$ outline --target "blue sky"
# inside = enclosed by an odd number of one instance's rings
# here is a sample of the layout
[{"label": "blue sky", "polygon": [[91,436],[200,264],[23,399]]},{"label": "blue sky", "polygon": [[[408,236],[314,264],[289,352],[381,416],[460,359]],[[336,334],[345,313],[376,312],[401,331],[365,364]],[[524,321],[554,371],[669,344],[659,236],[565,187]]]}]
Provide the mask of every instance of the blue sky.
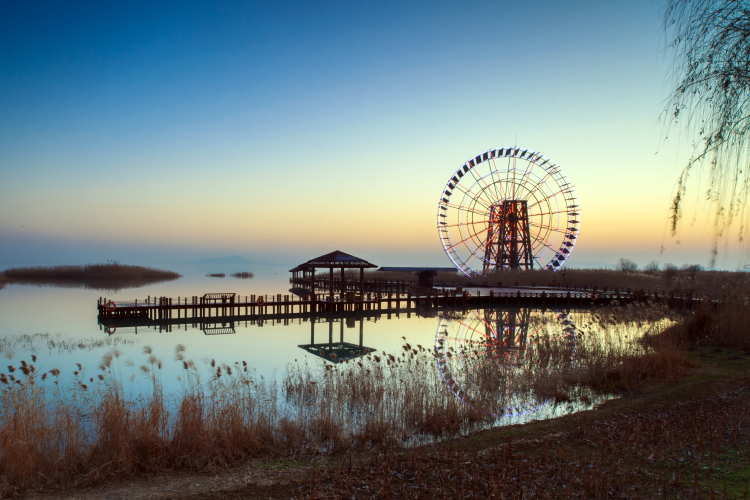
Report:
[{"label": "blue sky", "polygon": [[[666,143],[659,119],[669,63],[660,29],[659,4],[650,2],[297,2],[63,3],[3,4],[0,19],[0,267],[19,264],[78,263],[114,258],[137,264],[157,264],[233,254],[293,263],[339,248],[383,265],[448,265],[433,226],[441,188],[459,165],[487,149],[516,145],[539,151],[561,165],[576,187],[582,207],[581,237],[571,261],[615,262],[621,255],[639,261],[708,262],[711,226],[701,218],[700,197],[696,197],[694,225],[686,224],[677,239],[665,237],[667,210],[676,177],[689,152],[685,142],[671,137]],[[727,252],[722,267],[737,266]]]}]

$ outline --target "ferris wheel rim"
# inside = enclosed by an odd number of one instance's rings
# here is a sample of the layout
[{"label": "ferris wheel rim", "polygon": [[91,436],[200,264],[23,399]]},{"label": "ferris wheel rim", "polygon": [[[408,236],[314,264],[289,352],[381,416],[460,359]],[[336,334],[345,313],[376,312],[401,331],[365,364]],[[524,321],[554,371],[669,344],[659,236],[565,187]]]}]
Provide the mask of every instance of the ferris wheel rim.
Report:
[{"label": "ferris wheel rim", "polygon": [[[503,200],[518,199],[528,206],[530,212],[528,226],[528,234],[533,236],[533,244],[529,245],[533,251],[530,267],[555,271],[561,268],[573,249],[577,238],[580,224],[580,209],[574,187],[566,177],[561,167],[537,151],[515,147],[491,149],[465,162],[451,177],[445,185],[438,204],[437,227],[443,249],[458,270],[468,276],[486,274],[471,264],[474,259],[487,265],[487,259],[479,255],[482,250],[481,236],[472,227],[487,223],[487,217],[493,207]],[[496,161],[508,158],[508,169],[497,168]],[[463,257],[456,248],[463,245],[471,252]],[[488,172],[480,173],[477,167],[492,163]],[[526,167],[523,171],[516,168],[516,160],[523,160]],[[473,184],[460,183],[469,173],[473,179]],[[462,239],[455,239],[451,227],[457,227]],[[458,223],[447,219],[449,213],[455,213],[454,217],[459,217]],[[489,234],[488,242],[495,235]],[[554,224],[545,221],[556,220]],[[499,267],[497,262],[490,264]]]}]

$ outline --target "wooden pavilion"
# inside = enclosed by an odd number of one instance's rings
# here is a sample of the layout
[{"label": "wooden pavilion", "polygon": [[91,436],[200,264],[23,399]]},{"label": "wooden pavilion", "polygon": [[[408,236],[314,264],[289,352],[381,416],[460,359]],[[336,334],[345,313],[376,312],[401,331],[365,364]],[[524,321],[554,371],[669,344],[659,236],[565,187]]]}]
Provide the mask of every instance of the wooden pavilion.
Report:
[{"label": "wooden pavilion", "polygon": [[346,292],[346,284],[345,269],[360,269],[360,274],[359,285],[360,294],[364,294],[364,269],[369,268],[376,268],[378,266],[362,259],[337,250],[310,260],[290,270],[293,274],[293,278],[296,280],[301,272],[303,279],[309,279],[311,284],[311,293],[314,297],[315,291],[315,277],[316,269],[328,269],[330,277],[329,280],[329,291],[330,295],[334,295],[334,270],[339,268],[341,273],[340,286],[340,291],[342,295]]}]

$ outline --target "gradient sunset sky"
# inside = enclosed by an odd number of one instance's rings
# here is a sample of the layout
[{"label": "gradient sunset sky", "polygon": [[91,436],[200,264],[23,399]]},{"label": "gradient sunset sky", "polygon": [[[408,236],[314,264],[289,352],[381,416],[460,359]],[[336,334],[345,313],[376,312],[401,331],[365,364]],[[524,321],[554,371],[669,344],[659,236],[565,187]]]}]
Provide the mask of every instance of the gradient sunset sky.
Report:
[{"label": "gradient sunset sky", "polygon": [[[230,255],[294,264],[339,248],[381,265],[448,265],[434,225],[440,193],[452,173],[470,158],[489,149],[513,146],[539,151],[561,166],[576,188],[582,209],[580,238],[570,259],[571,264],[614,263],[619,259],[708,264],[712,229],[697,190],[678,238],[669,237],[667,216],[676,178],[691,149],[687,138],[665,137],[659,118],[668,89],[669,56],[662,31],[659,1],[383,2],[3,2],[0,18],[0,267],[118,260],[133,264],[157,265]],[[731,244],[719,257],[717,266],[734,270],[739,262]]]}]

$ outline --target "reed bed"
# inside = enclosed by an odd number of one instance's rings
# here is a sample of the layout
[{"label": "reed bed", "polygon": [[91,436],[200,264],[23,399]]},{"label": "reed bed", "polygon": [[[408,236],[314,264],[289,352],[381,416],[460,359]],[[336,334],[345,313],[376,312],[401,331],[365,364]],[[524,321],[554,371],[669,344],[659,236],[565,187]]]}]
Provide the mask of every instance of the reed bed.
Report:
[{"label": "reed bed", "polygon": [[[71,378],[55,369],[40,373],[37,355],[11,363],[0,374],[0,498],[64,486],[93,484],[109,477],[179,469],[217,470],[241,460],[257,457],[333,454],[356,450],[400,448],[440,440],[496,424],[499,418],[479,407],[464,404],[450,393],[436,371],[436,352],[433,348],[405,343],[400,353],[380,353],[336,363],[300,362],[289,365],[279,383],[256,376],[245,361],[223,364],[212,360],[202,369],[187,357],[184,346],[175,347],[174,359],[181,367],[181,391],[165,395],[161,382],[163,362],[146,346],[140,375],[126,373],[117,348],[106,354],[93,374],[80,365]],[[546,374],[517,388],[551,404],[570,404],[571,400],[589,402],[597,396],[635,387],[652,378],[676,378],[692,366],[683,350],[668,336],[659,335],[672,324],[658,307],[643,304],[600,314],[581,328],[573,364],[568,346],[558,353],[553,343],[534,363],[547,359]],[[148,381],[150,390],[135,395],[123,391],[124,381],[138,376]],[[641,341],[646,336],[660,339],[658,345]],[[595,326],[606,328],[606,332],[595,332]],[[499,375],[495,370],[486,383]],[[553,361],[562,355],[564,362]]]},{"label": "reed bed", "polygon": [[[650,293],[657,289],[663,292],[675,291],[682,293],[691,293],[695,296],[709,295],[717,299],[729,296],[736,287],[746,287],[750,280],[750,275],[742,272],[716,271],[699,270],[696,266],[689,266],[684,269],[669,268],[662,270],[626,272],[614,269],[586,269],[568,268],[555,272],[544,270],[507,270],[491,272],[488,276],[469,277],[459,273],[440,272],[435,279],[436,284],[471,286],[491,285],[495,286],[499,283],[506,287],[520,286],[599,287],[618,288],[623,291],[628,289],[635,290],[639,289]],[[396,280],[416,283],[416,277],[413,273],[371,271],[366,273],[366,279]]]},{"label": "reed bed", "polygon": [[64,288],[104,290],[116,292],[125,289],[134,288],[177,279],[182,276],[177,273],[145,267],[125,265],[116,262],[79,266],[64,266],[12,268],[3,272],[15,282],[25,285],[44,286]]},{"label": "reed bed", "polygon": [[167,280],[181,278],[180,274],[174,272],[147,267],[129,265],[125,265],[115,261],[110,261],[105,263],[84,265],[74,265],[23,267],[7,269],[2,273],[6,276],[15,279],[66,280],[120,279],[150,279]]},{"label": "reed bed", "polygon": [[233,273],[231,276],[235,278],[242,279],[249,279],[254,277],[254,274],[251,272],[236,272],[238,273]]}]

